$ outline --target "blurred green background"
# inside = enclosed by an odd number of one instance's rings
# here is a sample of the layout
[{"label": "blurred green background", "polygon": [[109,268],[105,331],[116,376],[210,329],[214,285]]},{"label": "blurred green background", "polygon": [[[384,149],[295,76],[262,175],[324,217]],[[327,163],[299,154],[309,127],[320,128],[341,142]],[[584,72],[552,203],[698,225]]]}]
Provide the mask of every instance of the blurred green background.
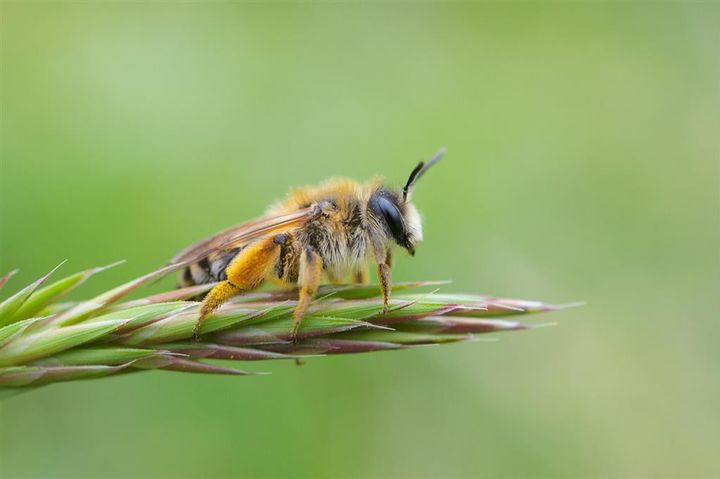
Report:
[{"label": "blurred green background", "polygon": [[426,220],[426,239],[415,258],[398,257],[394,279],[454,279],[447,289],[560,302],[587,300],[586,307],[531,319],[535,322],[559,321],[559,327],[499,336],[502,341],[313,360],[300,369],[289,363],[250,364],[247,368],[274,372],[272,376],[229,378],[159,372],[48,387],[0,402],[0,473],[1,477],[585,477],[720,476],[719,286],[720,6],[711,3],[387,4],[312,4],[2,2],[2,72],[1,269],[21,268],[14,287],[36,278],[66,257],[65,273],[126,258],[127,263],[95,279],[74,295],[82,298],[158,267],[187,243],[258,214],[293,185],[312,184],[336,174],[364,180],[379,173],[400,184],[414,164],[446,144],[450,155],[420,183],[415,199]]}]

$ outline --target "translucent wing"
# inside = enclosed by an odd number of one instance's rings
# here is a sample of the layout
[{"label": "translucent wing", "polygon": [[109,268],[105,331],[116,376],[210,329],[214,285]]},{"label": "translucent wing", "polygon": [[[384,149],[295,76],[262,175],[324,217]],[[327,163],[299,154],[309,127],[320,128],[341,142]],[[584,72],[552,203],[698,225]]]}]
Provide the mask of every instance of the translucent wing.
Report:
[{"label": "translucent wing", "polygon": [[213,253],[240,247],[250,242],[270,234],[282,232],[303,225],[310,216],[310,208],[305,208],[292,213],[287,213],[275,215],[268,215],[227,229],[207,239],[192,245],[178,253],[170,262],[176,264],[180,263],[189,264],[199,261]]}]

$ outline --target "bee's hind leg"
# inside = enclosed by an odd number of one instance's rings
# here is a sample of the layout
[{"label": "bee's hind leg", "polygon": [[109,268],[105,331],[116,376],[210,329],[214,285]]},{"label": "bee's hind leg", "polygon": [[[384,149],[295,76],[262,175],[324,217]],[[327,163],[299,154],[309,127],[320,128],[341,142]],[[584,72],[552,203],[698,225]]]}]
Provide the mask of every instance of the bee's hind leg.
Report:
[{"label": "bee's hind leg", "polygon": [[205,319],[208,316],[228,300],[242,291],[242,289],[232,284],[230,281],[226,280],[217,284],[204,298],[201,306],[199,315],[194,325],[192,333],[195,340],[199,340],[199,330]]},{"label": "bee's hind leg", "polygon": [[314,299],[315,295],[320,284],[323,267],[323,259],[309,246],[307,246],[300,257],[300,272],[299,276],[300,288],[297,304],[293,314],[291,336],[294,342],[297,342],[298,336],[298,332],[302,318]]},{"label": "bee's hind leg", "polygon": [[286,239],[284,235],[280,234],[263,239],[241,250],[228,266],[226,270],[227,280],[220,283],[213,288],[204,299],[201,307],[199,316],[193,328],[193,338],[198,339],[200,329],[206,317],[235,295],[259,287],[272,272],[275,262],[279,256],[280,250]]}]

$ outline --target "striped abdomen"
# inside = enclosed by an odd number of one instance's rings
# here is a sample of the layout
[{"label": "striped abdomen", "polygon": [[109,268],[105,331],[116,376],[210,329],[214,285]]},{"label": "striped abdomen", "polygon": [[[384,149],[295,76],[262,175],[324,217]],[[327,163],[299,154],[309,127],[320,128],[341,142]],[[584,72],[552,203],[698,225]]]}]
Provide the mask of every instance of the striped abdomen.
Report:
[{"label": "striped abdomen", "polygon": [[235,258],[242,248],[238,247],[231,250],[213,253],[207,257],[189,265],[184,271],[180,279],[180,286],[185,287],[223,281],[227,279],[226,270],[231,261]]}]

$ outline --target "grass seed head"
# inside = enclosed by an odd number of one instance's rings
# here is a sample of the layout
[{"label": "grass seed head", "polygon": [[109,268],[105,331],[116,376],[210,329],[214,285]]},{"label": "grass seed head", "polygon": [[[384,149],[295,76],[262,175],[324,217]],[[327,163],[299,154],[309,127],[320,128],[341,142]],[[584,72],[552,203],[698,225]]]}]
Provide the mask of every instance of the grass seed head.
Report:
[{"label": "grass seed head", "polygon": [[[58,267],[0,302],[0,396],[55,382],[96,378],[148,370],[165,370],[209,374],[249,375],[253,373],[218,364],[214,360],[250,361],[296,359],[304,356],[364,353],[472,340],[483,334],[528,329],[526,324],[504,317],[554,311],[561,307],[538,302],[466,294],[418,293],[413,290],[444,285],[448,282],[412,282],[395,284],[388,312],[384,315],[380,287],[376,285],[324,285],[319,289],[318,298],[303,321],[296,341],[292,341],[292,316],[297,292],[292,290],[251,292],[236,298],[203,322],[200,341],[192,341],[192,332],[199,310],[199,304],[191,299],[211,289],[212,285],[175,289],[131,300],[126,297],[142,286],[176,270],[177,266],[164,267],[83,301],[61,302],[67,294],[110,266],[73,274],[40,288]],[[0,277],[0,289],[10,280],[14,271]]]}]

